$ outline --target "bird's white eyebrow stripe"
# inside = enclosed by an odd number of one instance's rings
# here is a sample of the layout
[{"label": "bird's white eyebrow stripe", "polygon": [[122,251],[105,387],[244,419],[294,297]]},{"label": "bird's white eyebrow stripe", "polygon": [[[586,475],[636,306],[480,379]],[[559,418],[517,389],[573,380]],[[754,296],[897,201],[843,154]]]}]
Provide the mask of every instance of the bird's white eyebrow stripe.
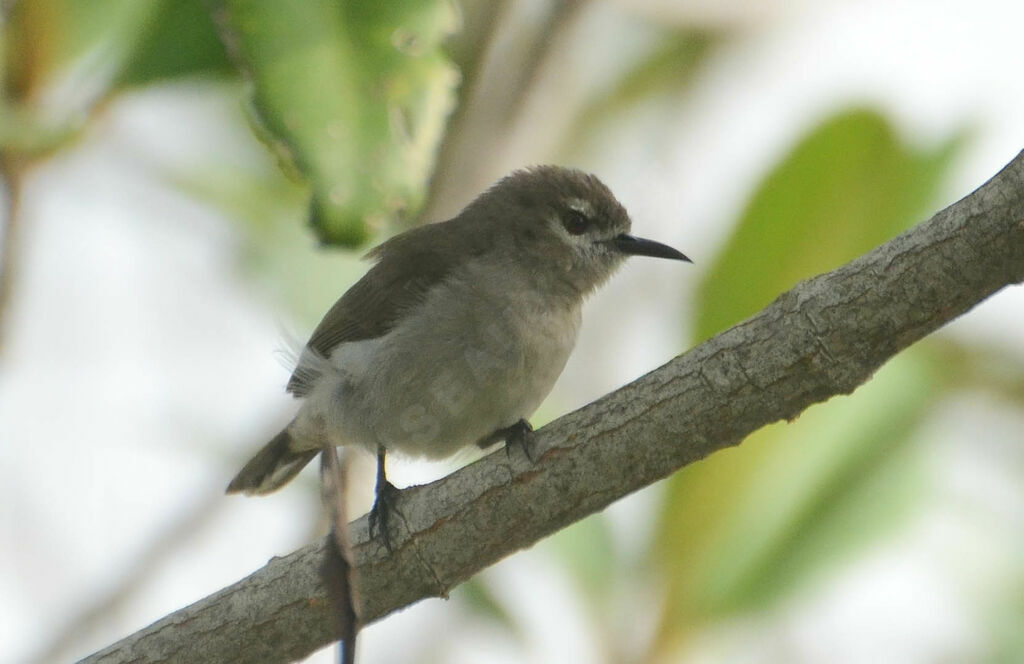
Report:
[{"label": "bird's white eyebrow stripe", "polygon": [[579,198],[572,198],[567,201],[567,207],[581,213],[589,218],[593,216],[594,211],[591,202],[585,199]]}]

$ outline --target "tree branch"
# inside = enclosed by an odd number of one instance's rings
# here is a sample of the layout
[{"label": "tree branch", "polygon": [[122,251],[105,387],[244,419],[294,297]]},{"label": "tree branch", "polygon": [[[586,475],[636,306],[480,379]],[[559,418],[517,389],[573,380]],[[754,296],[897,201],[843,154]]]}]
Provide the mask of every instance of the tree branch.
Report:
[{"label": "tree branch", "polygon": [[[1004,287],[1024,280],[1024,152],[976,192],[879,248],[831,272],[800,283],[761,312],[632,383],[535,432],[536,464],[500,450],[432,484],[407,489],[401,496],[394,555],[388,556],[379,542],[369,540],[365,516],[349,526],[361,592],[360,615],[364,625],[425,597],[441,596],[490,564],[723,447],[736,445],[757,428],[781,419],[792,419],[810,405],[854,390],[889,358]],[[82,661],[89,662],[282,662],[300,658],[336,639],[337,621],[321,574],[331,545],[326,539],[274,560],[249,577],[167,617]]]}]

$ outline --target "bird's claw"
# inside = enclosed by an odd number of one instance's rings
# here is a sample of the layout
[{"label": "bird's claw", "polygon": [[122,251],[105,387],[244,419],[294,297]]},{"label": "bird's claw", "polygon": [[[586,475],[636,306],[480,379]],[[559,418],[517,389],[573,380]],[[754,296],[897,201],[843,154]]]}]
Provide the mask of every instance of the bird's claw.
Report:
[{"label": "bird's claw", "polygon": [[377,486],[376,497],[372,508],[369,514],[369,533],[372,538],[380,534],[383,543],[389,554],[393,553],[390,524],[392,514],[398,512],[397,504],[401,491],[387,480]]},{"label": "bird's claw", "polygon": [[531,463],[535,462],[531,445],[531,439],[530,434],[534,431],[532,426],[526,419],[520,419],[519,421],[502,431],[506,442],[505,446],[506,454],[510,457],[512,448],[519,448]]}]

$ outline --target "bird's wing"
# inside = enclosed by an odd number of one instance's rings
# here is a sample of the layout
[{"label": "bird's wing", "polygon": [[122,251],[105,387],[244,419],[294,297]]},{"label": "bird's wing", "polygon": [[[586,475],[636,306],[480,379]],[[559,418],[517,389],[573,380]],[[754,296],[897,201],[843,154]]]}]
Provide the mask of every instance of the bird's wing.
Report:
[{"label": "bird's wing", "polygon": [[444,227],[452,221],[420,227],[397,236],[373,249],[366,257],[379,261],[334,304],[314,331],[299,362],[288,383],[287,390],[296,396],[305,396],[320,377],[319,365],[342,343],[378,338],[388,333],[410,307],[420,302],[431,288],[444,280],[457,265],[482,251],[485,247],[479,243],[456,245],[445,240],[448,233]]}]

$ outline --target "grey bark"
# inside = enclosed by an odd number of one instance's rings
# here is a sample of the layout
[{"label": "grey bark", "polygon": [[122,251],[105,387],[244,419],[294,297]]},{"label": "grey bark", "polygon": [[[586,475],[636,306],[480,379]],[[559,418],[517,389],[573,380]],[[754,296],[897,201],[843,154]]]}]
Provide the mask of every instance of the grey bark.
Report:
[{"label": "grey bark", "polygon": [[[755,430],[776,420],[793,418],[810,405],[852,391],[892,356],[1004,287],[1024,280],[1024,152],[976,192],[875,250],[831,272],[801,282],[761,312],[628,385],[549,424],[534,435],[536,463],[500,450],[438,481],[403,491],[393,556],[388,556],[379,542],[369,540],[365,516],[350,524],[352,549],[360,586],[360,615],[365,624],[426,597],[439,597],[494,562],[721,448],[737,444]],[[83,660],[90,663],[153,662],[283,662],[300,658],[338,638],[337,618],[323,581],[330,543],[325,539],[270,562],[252,575],[161,620]]]}]

